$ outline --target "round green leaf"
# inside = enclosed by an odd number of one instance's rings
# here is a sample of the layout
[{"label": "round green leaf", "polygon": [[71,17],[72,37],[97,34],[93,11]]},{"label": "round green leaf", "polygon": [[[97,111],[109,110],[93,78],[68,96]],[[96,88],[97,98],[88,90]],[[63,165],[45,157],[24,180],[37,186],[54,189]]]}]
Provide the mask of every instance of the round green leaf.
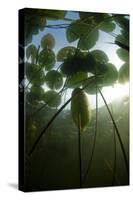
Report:
[{"label": "round green leaf", "polygon": [[65,60],[63,64],[62,64],[60,69],[62,73],[66,75],[66,76],[70,76],[75,74],[76,73],[80,71],[82,71],[82,69],[81,69],[83,65],[83,58],[82,58],[79,56],[75,56],[71,57]]},{"label": "round green leaf", "polygon": [[108,32],[112,32],[115,28],[116,27],[115,23],[109,22],[107,21],[105,21],[100,24],[100,29],[103,31]]},{"label": "round green leaf", "polygon": [[116,68],[113,64],[109,63],[106,64],[107,68],[107,71],[106,72],[101,79],[102,79],[104,87],[105,86],[112,85],[113,84],[117,81],[118,77],[118,72]]},{"label": "round green leaf", "polygon": [[72,22],[68,27],[66,31],[66,35],[68,42],[72,42],[76,40],[82,36],[82,35],[86,33],[90,27],[89,28],[88,24],[83,23],[81,20],[77,20],[73,22]]},{"label": "round green leaf", "polygon": [[69,46],[65,47],[59,50],[59,51],[57,55],[57,61],[63,61],[68,58],[72,56],[74,56],[75,52],[76,52],[76,48],[72,46]]},{"label": "round green leaf", "polygon": [[50,49],[43,49],[40,53],[38,58],[38,62],[40,66],[45,67],[46,70],[50,70],[52,67],[53,69],[53,67],[55,63],[55,56],[54,52]]},{"label": "round green leaf", "polygon": [[98,39],[99,35],[99,31],[95,28],[92,28],[90,29],[85,32],[84,33],[80,38],[79,43],[79,45],[78,43],[80,49],[85,50],[87,50],[93,47],[96,43]]},{"label": "round green leaf", "polygon": [[119,50],[118,48],[116,52],[120,59],[126,62],[129,62],[129,52],[122,48],[119,48]]},{"label": "round green leaf", "polygon": [[36,74],[38,73],[40,69],[38,65],[37,64],[27,63],[25,65],[25,69],[26,75],[29,81],[30,80],[33,78],[35,78]]},{"label": "round green leaf", "polygon": [[34,63],[37,55],[37,49],[35,45],[33,44],[29,45],[26,49],[26,55],[27,59],[31,58],[31,62]]},{"label": "round green leaf", "polygon": [[119,70],[119,74],[118,79],[119,83],[125,83],[129,81],[129,64],[128,63],[124,63]]},{"label": "round green leaf", "polygon": [[34,86],[32,86],[29,93],[28,94],[26,99],[27,99],[29,103],[34,104],[35,103],[36,105],[37,101],[40,101],[44,99],[44,89],[40,87]]},{"label": "round green leaf", "polygon": [[31,81],[32,84],[36,86],[40,86],[44,84],[45,80],[45,75],[43,71],[42,70],[40,71],[36,74],[35,79],[34,77]]},{"label": "round green leaf", "polygon": [[46,75],[46,82],[49,87],[49,88],[54,89],[60,89],[63,83],[63,78],[61,74],[62,73],[57,72],[59,71],[51,70],[53,71],[49,71]]},{"label": "round green leaf", "polygon": [[[82,86],[83,84],[83,88],[86,84],[87,85],[88,82],[88,86],[84,89],[87,93],[91,95],[95,95],[96,93],[96,83],[99,89],[100,88],[101,89],[102,88],[102,84],[103,82],[100,77],[101,76],[97,76],[97,82],[96,79],[91,77],[89,78],[87,78],[89,79],[84,82],[83,82]],[[97,89],[97,94],[99,92]]]},{"label": "round green leaf", "polygon": [[45,93],[44,101],[51,107],[58,107],[60,105],[61,101],[61,97],[58,93],[53,90],[50,90]]},{"label": "round green leaf", "polygon": [[78,72],[72,76],[68,78],[67,85],[67,87],[72,88],[80,87],[82,84],[82,80],[83,82],[86,78],[87,80],[88,74],[84,72]]},{"label": "round green leaf", "polygon": [[47,33],[49,34],[44,35],[41,40],[41,46],[44,50],[44,48],[48,49],[46,48],[53,49],[55,45],[55,40],[53,36],[54,35]]},{"label": "round green leaf", "polygon": [[40,68],[41,67],[36,64],[34,64],[26,63],[26,75],[28,80],[33,84],[37,85],[41,85],[43,84],[45,80],[45,76],[44,71]]},{"label": "round green leaf", "polygon": [[108,62],[109,59],[108,58],[107,54],[104,54],[106,53],[100,50],[94,50],[90,52],[92,53],[91,54],[94,56],[95,60],[101,63],[105,63]]}]

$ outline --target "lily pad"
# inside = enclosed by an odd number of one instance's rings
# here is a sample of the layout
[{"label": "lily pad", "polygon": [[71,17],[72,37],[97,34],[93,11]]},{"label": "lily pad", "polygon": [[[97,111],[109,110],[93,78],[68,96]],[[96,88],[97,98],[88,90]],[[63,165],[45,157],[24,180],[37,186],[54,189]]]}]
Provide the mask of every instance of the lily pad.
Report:
[{"label": "lily pad", "polygon": [[44,50],[46,48],[53,49],[55,45],[55,40],[53,36],[54,35],[47,33],[49,34],[44,35],[41,40],[41,46]]},{"label": "lily pad", "polygon": [[49,87],[49,88],[54,89],[60,89],[62,87],[63,83],[63,78],[60,72],[59,72],[55,70],[53,70],[49,71],[46,75],[46,82]]},{"label": "lily pad", "polygon": [[37,55],[37,49],[35,45],[33,44],[29,45],[26,49],[26,55],[27,59],[30,59],[31,57],[31,62],[34,63],[36,59]]},{"label": "lily pad", "polygon": [[76,47],[70,46],[66,46],[68,47],[65,47],[59,50],[58,54],[57,55],[57,61],[63,61],[72,56],[74,56],[74,55],[76,51]]},{"label": "lily pad", "polygon": [[92,52],[90,53],[94,56],[95,60],[101,63],[107,63],[109,59],[108,58],[107,54],[103,51],[97,49],[97,50],[90,51]]},{"label": "lily pad", "polygon": [[50,49],[43,49],[40,53],[38,58],[38,62],[40,66],[45,67],[46,70],[49,70],[53,68],[55,63],[55,53]]},{"label": "lily pad", "polygon": [[119,48],[119,50],[118,48],[116,52],[120,59],[126,62],[129,62],[129,52],[122,48]]},{"label": "lily pad", "polygon": [[88,76],[88,74],[84,72],[78,72],[72,76],[68,78],[67,85],[67,87],[72,88],[80,87],[82,84],[82,82],[86,80]]},{"label": "lily pad", "polygon": [[125,83],[129,81],[129,64],[128,63],[124,63],[119,70],[119,74],[118,79],[119,83]]},{"label": "lily pad", "polygon": [[50,90],[45,93],[44,101],[51,107],[58,107],[60,105],[61,101],[61,97],[57,92],[53,90]]}]

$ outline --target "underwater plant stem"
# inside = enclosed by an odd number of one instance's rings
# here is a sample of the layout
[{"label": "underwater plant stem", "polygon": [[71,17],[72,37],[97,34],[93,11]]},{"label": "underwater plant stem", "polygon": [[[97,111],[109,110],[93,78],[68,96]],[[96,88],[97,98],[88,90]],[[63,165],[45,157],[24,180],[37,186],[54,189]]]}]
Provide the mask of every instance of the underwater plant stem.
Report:
[{"label": "underwater plant stem", "polygon": [[126,155],[126,154],[122,140],[117,127],[113,117],[107,103],[100,89],[98,88],[100,94],[103,99],[104,102],[108,111],[110,116],[115,128],[118,139],[120,144],[124,159],[127,172],[127,174],[129,174],[129,170],[128,161]]},{"label": "underwater plant stem", "polygon": [[95,149],[96,140],[97,132],[97,128],[98,114],[98,97],[97,86],[96,89],[96,117],[95,128],[94,139],[93,144],[92,151],[88,166],[85,174],[83,178],[84,182],[86,180],[88,173],[91,167],[93,157]]},{"label": "underwater plant stem", "polygon": [[116,138],[115,131],[115,127],[113,127],[113,131],[114,141],[114,160],[113,173],[112,184],[113,186],[115,182],[116,170]]},{"label": "underwater plant stem", "polygon": [[82,187],[82,162],[81,147],[81,118],[79,114],[78,117],[78,147],[79,161],[79,181],[80,185],[79,183],[81,189]]},{"label": "underwater plant stem", "polygon": [[82,88],[81,89],[81,90],[67,100],[67,101],[54,115],[44,128],[36,140],[28,154],[27,157],[30,157],[31,155],[34,151],[36,147],[36,146],[40,140],[43,135],[49,127],[51,124],[56,118],[60,113],[67,105],[67,104],[71,102],[71,101],[75,96],[79,94],[79,92],[80,92],[87,87],[88,87],[89,81],[92,81],[92,78],[95,78],[93,77],[91,78],[90,78],[87,84]]},{"label": "underwater plant stem", "polygon": [[[116,134],[114,124],[113,126],[113,133],[114,147],[114,157],[113,162],[114,160],[113,164],[112,177],[112,185],[116,184],[115,183],[116,175]],[[113,107],[111,103],[111,111],[113,116],[114,116],[113,111]]]}]

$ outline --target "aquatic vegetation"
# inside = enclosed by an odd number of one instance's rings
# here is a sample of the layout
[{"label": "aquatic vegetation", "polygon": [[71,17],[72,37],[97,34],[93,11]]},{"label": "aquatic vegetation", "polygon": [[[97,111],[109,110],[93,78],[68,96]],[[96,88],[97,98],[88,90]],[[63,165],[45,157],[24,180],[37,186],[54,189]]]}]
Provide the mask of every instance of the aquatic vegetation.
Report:
[{"label": "aquatic vegetation", "polygon": [[[68,114],[69,118],[64,113],[64,118],[68,120],[71,124],[66,124],[66,128],[69,125],[71,129],[70,132],[73,133],[68,140],[71,144],[73,137],[77,143],[73,146],[74,152],[77,147],[75,155],[77,155],[76,162],[77,177],[75,174],[75,187],[89,187],[89,182],[90,172],[94,166],[92,161],[99,152],[97,150],[97,141],[101,141],[98,136],[99,132],[99,118],[103,117],[102,124],[105,120],[104,115],[108,118],[107,124],[111,124],[111,134],[107,136],[113,141],[114,147],[113,155],[114,161],[107,160],[107,156],[104,160],[104,163],[112,178],[110,182],[111,185],[116,185],[120,177],[116,174],[117,168],[117,158],[116,154],[122,152],[123,157],[121,158],[124,164],[123,169],[126,178],[129,172],[127,146],[121,133],[121,129],[113,114],[115,109],[111,108],[104,95],[104,88],[114,87],[118,83],[122,85],[128,83],[129,79],[129,16],[113,14],[97,13],[77,12],[79,17],[73,17],[72,12],[62,11],[38,10],[26,10],[25,30],[26,30],[24,47],[21,46],[20,51],[21,62],[23,62],[25,67],[24,87],[26,98],[26,113],[27,119],[26,123],[28,135],[28,142],[33,130],[34,135],[26,153],[27,163],[34,162],[32,159],[37,155],[41,156],[44,147],[45,151],[44,154],[49,153],[46,148],[49,142],[48,139],[52,141],[50,134],[56,134],[52,137],[57,141],[57,136],[59,131],[52,131],[54,125],[67,109],[70,111],[69,102],[71,105],[71,113]],[[103,49],[96,46],[101,39],[101,33],[105,33],[113,37],[113,42],[108,41],[110,46],[123,63],[119,69],[110,57]],[[58,46],[59,39],[56,34],[63,30],[64,35],[67,45],[62,42],[62,45]],[[103,116],[99,116],[100,109],[99,102],[100,96],[105,105]],[[90,96],[95,97],[95,109],[91,106],[89,100]],[[85,145],[84,138],[91,143],[87,151],[84,152]],[[90,132],[87,132],[93,123],[93,131],[91,128],[91,141],[88,139]],[[66,99],[63,104],[64,93],[67,92]],[[34,41],[34,36],[39,37],[37,42]],[[24,58],[23,48],[27,50]],[[58,150],[58,142],[61,146],[59,139],[56,147]],[[70,174],[71,167],[67,167]],[[67,133],[62,141],[64,142],[66,138]],[[112,48],[117,45],[117,50]],[[104,170],[103,166],[98,170]],[[107,126],[105,131],[109,132]],[[69,188],[67,184],[63,187]],[[120,30],[117,35],[117,29]],[[55,129],[59,128],[55,125]],[[62,166],[64,161],[61,161]],[[41,149],[39,154],[39,148]],[[58,180],[56,180],[58,186]],[[93,181],[91,183],[93,186]]]}]

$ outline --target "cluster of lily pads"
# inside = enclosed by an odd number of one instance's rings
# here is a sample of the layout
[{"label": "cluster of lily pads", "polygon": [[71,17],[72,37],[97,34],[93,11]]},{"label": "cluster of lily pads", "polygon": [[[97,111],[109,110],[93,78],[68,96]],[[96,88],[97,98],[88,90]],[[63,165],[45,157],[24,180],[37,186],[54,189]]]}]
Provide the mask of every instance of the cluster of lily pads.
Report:
[{"label": "cluster of lily pads", "polygon": [[[36,10],[37,17],[32,10],[27,10],[25,23],[28,27],[26,28],[25,45],[29,44],[26,48],[26,58],[25,69],[26,79],[28,82],[26,89],[27,100],[30,104],[35,105],[39,102],[44,102],[48,105],[52,107],[58,107],[61,102],[61,95],[60,90],[62,90],[65,84],[65,89],[71,88],[82,87],[90,80],[88,86],[84,90],[89,94],[96,94],[96,84],[100,88],[113,85],[117,82],[122,83],[126,83],[129,79],[129,52],[125,49],[121,47],[117,50],[117,54],[124,62],[119,71],[117,69],[113,64],[109,62],[109,59],[105,52],[98,49],[92,51],[91,49],[96,43],[99,37],[99,30],[104,31],[108,33],[112,32],[118,23],[120,29],[120,34],[116,36],[115,43],[119,42],[128,46],[129,46],[129,29],[128,31],[129,24],[129,20],[124,16],[96,13],[91,13],[79,12],[79,19],[73,21],[67,26],[66,31],[66,37],[69,43],[78,40],[77,47],[70,45],[60,49],[56,56],[54,50],[55,43],[55,39],[51,34],[47,34],[42,37],[39,47],[37,47],[33,44],[31,44],[33,34],[38,34],[39,30],[43,30],[47,24],[47,20],[52,19],[64,19],[67,11],[57,11],[53,12],[48,10]],[[56,61],[59,65],[58,70],[56,66],[55,68]],[[90,78],[95,77],[94,80]]]}]

